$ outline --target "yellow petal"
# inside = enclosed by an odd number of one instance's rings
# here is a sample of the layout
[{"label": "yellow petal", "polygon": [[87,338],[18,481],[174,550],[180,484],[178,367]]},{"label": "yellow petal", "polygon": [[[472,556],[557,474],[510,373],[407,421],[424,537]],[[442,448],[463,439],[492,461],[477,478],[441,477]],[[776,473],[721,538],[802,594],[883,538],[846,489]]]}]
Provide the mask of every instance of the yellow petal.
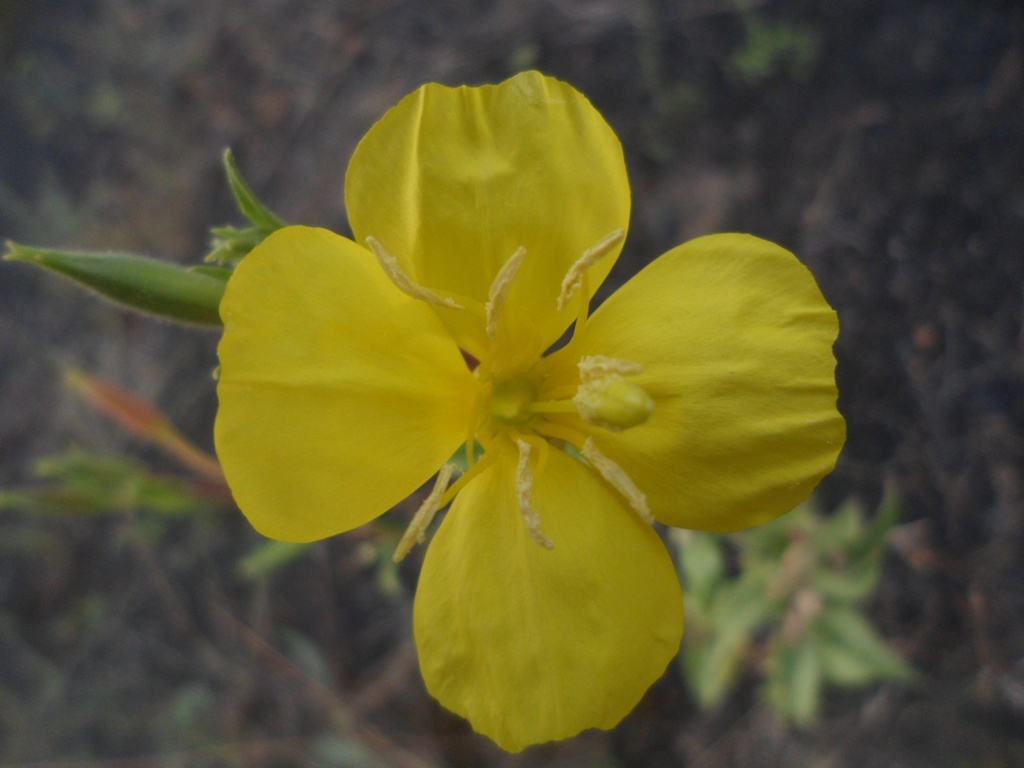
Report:
[{"label": "yellow petal", "polygon": [[[398,260],[414,282],[441,293],[454,292],[484,304],[499,269],[523,246],[527,253],[504,306],[503,316],[520,347],[529,340],[539,354],[556,339],[575,317],[575,301],[560,313],[555,310],[561,282],[570,266],[609,232],[628,225],[630,197],[621,146],[610,128],[586,98],[565,83],[528,71],[495,86],[450,88],[430,83],[405,98],[370,129],[355,151],[346,176],[345,197],[350,222],[358,242],[372,235]],[[486,344],[483,323],[473,313],[437,308],[438,313],[466,350],[480,357]],[[605,278],[618,253],[618,246],[588,272],[592,289]]]},{"label": "yellow petal", "polygon": [[225,330],[218,350],[221,366],[215,434],[217,452],[238,505],[256,529],[273,538],[292,541],[312,541],[359,526],[390,508],[426,481],[463,442],[476,385],[452,339],[426,306],[404,295],[389,282],[368,250],[325,230],[291,227],[274,232],[242,261],[229,282],[220,308]]},{"label": "yellow petal", "polygon": [[628,713],[675,655],[682,633],[682,596],[673,565],[661,540],[588,467],[553,448],[533,487],[533,504],[544,534],[553,541],[553,549],[544,549],[531,539],[516,500],[514,456],[504,454],[460,493],[429,547],[418,586],[414,614],[415,635],[426,687],[438,700],[508,751],[518,751],[531,744],[569,737],[588,727],[611,728]]},{"label": "yellow petal", "polygon": [[811,274],[787,250],[749,235],[725,234],[700,238],[678,247],[657,259],[613,295],[588,321],[582,346],[584,354],[601,354],[641,363],[646,370],[632,379],[656,401],[647,422],[617,434],[599,429],[593,438],[599,449],[621,466],[647,496],[653,515],[662,522],[679,527],[730,531],[765,522],[794,508],[833,467],[845,437],[845,424],[837,409],[832,347],[838,331],[837,317],[823,298]]}]

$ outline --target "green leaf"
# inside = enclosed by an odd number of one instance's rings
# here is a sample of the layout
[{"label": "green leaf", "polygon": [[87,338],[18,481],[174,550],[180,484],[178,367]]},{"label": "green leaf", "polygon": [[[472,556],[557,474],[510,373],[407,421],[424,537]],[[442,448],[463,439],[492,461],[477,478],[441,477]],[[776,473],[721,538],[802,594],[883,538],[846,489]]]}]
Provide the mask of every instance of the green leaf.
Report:
[{"label": "green leaf", "polygon": [[809,75],[818,58],[821,46],[820,33],[812,28],[790,23],[767,23],[754,18],[747,22],[747,36],[745,42],[732,56],[729,68],[750,85],[757,85],[777,74],[784,73],[795,79],[803,79]]},{"label": "green leaf", "polygon": [[877,512],[864,533],[848,550],[848,555],[854,560],[867,556],[876,551],[881,551],[890,532],[899,520],[900,512],[899,502],[893,487],[888,487]]},{"label": "green leaf", "polygon": [[690,643],[685,647],[682,659],[684,672],[688,685],[701,708],[706,709],[718,706],[732,690],[742,668],[742,663],[751,643],[751,636],[745,633],[715,634],[707,644]]},{"label": "green leaf", "polygon": [[761,577],[766,573],[761,570],[744,572],[738,579],[728,584],[723,584],[716,593],[712,603],[710,615],[717,632],[724,635],[733,635],[750,633],[762,622],[772,617],[773,612],[781,615],[782,606],[767,596],[765,580]]},{"label": "green leaf", "polygon": [[99,294],[105,298],[128,308],[180,323],[220,326],[219,305],[225,286],[223,281],[170,263],[130,254],[55,250],[21,245],[8,241],[4,259],[20,261],[45,268]]},{"label": "green leaf", "polygon": [[311,757],[315,762],[309,764],[329,768],[379,768],[384,765],[380,758],[373,755],[366,746],[351,738],[347,738],[338,734],[320,736],[313,744]]},{"label": "green leaf", "polygon": [[21,510],[39,512],[64,512],[83,513],[108,511],[106,507],[98,508],[94,502],[79,492],[61,488],[24,488],[0,490],[0,510]]},{"label": "green leaf", "polygon": [[191,483],[177,477],[154,475],[138,462],[126,457],[98,455],[72,448],[67,453],[39,459],[34,472],[39,478],[52,481],[51,485],[0,492],[0,508],[19,508],[68,514],[103,514],[120,511],[146,510],[167,516],[199,514],[213,509],[213,502]]},{"label": "green leaf", "polygon": [[792,543],[794,533],[806,532],[813,526],[814,516],[807,501],[783,516],[764,524],[743,531],[733,536],[739,547],[744,567],[750,562],[766,559],[776,562]]},{"label": "green leaf", "polygon": [[738,580],[722,583],[715,592],[706,619],[705,632],[688,632],[684,637],[683,670],[689,686],[700,706],[706,708],[717,706],[728,694],[734,686],[745,656],[752,643],[754,631],[780,609],[778,604],[765,597],[765,580],[758,575],[746,572]]},{"label": "green leaf", "polygon": [[862,615],[854,609],[841,606],[828,606],[815,622],[812,631],[819,640],[825,677],[830,681],[843,686],[858,687],[882,679],[907,680],[913,676],[913,670],[902,658],[891,649]]},{"label": "green leaf", "polygon": [[284,222],[266,208],[243,179],[233,155],[230,149],[226,149],[223,158],[225,171],[229,185],[241,212],[254,224],[267,231],[263,235],[286,226]]},{"label": "green leaf", "polygon": [[162,716],[160,724],[163,728],[189,729],[198,725],[216,711],[217,701],[209,683],[196,681],[184,684],[168,697],[165,711]]},{"label": "green leaf", "polygon": [[811,724],[817,716],[820,706],[822,683],[822,666],[819,652],[813,637],[807,636],[795,647],[780,641],[774,648],[770,675],[766,688],[769,703],[779,715],[801,727]]},{"label": "green leaf", "polygon": [[300,631],[286,627],[281,630],[281,639],[286,656],[311,679],[325,686],[329,686],[333,680],[331,664],[320,647]]},{"label": "green leaf", "polygon": [[880,574],[880,563],[877,557],[864,557],[857,562],[845,567],[833,569],[822,563],[811,573],[809,581],[825,598],[840,602],[859,603],[871,596],[877,584]]},{"label": "green leaf", "polygon": [[737,662],[740,654],[733,656],[727,665],[713,664],[711,660],[712,650],[711,645],[688,642],[684,647],[680,658],[682,671],[688,687],[701,710],[715,709],[722,703],[734,686],[739,669]]},{"label": "green leaf", "polygon": [[403,590],[402,582],[399,573],[398,565],[393,559],[395,548],[388,543],[373,543],[376,559],[376,581],[378,586],[383,593],[393,595],[401,594]]},{"label": "green leaf", "polygon": [[849,498],[831,515],[823,520],[819,533],[823,549],[834,550],[845,550],[859,540],[863,534],[863,518],[858,504]]},{"label": "green leaf", "polygon": [[696,531],[679,531],[679,537],[673,537],[678,546],[678,556],[688,603],[695,601],[706,610],[716,589],[725,576],[725,563],[720,539],[712,534]]},{"label": "green leaf", "polygon": [[261,542],[238,563],[237,570],[240,576],[248,580],[267,578],[284,566],[305,554],[312,545],[308,543],[299,543],[274,540],[266,540]]}]

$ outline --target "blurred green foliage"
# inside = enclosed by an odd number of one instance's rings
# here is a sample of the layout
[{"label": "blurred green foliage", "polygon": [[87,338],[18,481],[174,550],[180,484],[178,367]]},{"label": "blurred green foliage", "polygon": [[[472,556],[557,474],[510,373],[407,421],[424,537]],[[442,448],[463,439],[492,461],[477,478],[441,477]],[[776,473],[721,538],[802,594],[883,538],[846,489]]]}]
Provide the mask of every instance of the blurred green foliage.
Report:
[{"label": "blurred green foliage", "polygon": [[138,461],[129,457],[101,455],[73,447],[64,453],[40,459],[35,465],[34,474],[46,484],[16,489],[0,490],[0,510],[16,508],[70,514],[108,514],[113,512],[148,511],[162,515],[179,516],[208,512],[215,508],[218,500],[203,483],[184,478],[155,474]]},{"label": "blurred green foliage", "polygon": [[729,70],[736,76],[750,85],[757,85],[777,75],[783,75],[796,80],[805,80],[810,74],[818,60],[820,49],[820,35],[812,28],[790,23],[764,21],[750,16],[746,21],[746,36],[744,42],[733,54],[729,63]]},{"label": "blurred green foliage", "polygon": [[783,719],[800,727],[812,723],[818,715],[826,686],[859,687],[886,680],[907,681],[913,674],[908,664],[886,644],[864,616],[864,604],[873,594],[881,574],[881,559],[888,533],[899,518],[897,504],[890,495],[869,523],[854,502],[847,502],[830,517],[819,516],[808,502],[775,521],[726,538],[702,532],[673,532],[686,596],[686,628],[681,663],[689,687],[702,709],[720,706],[739,683],[745,670],[754,670],[762,676],[761,693],[770,707]]}]

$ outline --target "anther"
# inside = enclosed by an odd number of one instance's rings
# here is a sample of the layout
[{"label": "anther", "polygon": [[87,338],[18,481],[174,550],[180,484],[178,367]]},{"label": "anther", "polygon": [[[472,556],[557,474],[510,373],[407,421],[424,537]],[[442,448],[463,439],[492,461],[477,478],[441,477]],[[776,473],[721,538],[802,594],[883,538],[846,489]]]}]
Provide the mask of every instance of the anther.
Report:
[{"label": "anther", "polygon": [[645,390],[624,377],[637,375],[643,372],[643,366],[637,362],[599,356],[583,356],[578,363],[580,382],[578,389],[572,400],[578,414],[587,423],[618,432],[645,422],[654,409],[655,403]]},{"label": "anther", "polygon": [[648,524],[656,522],[649,509],[645,494],[640,491],[631,479],[621,467],[598,450],[594,444],[592,438],[588,437],[580,450],[581,455],[595,468],[610,485],[623,496],[631,508]]},{"label": "anther", "polygon": [[637,362],[598,355],[582,356],[578,362],[578,367],[580,374],[581,382],[586,383],[611,374],[617,374],[622,376],[637,375],[641,374],[644,369],[643,365]]},{"label": "anther", "polygon": [[593,247],[585,251],[582,255],[568,270],[563,280],[557,303],[558,311],[562,310],[581,285],[583,273],[605,256],[624,240],[626,232],[621,228],[613,231],[606,236]]},{"label": "anther", "polygon": [[439,306],[454,309],[463,309],[463,306],[455,302],[452,298],[443,296],[414,282],[402,269],[397,259],[386,250],[381,243],[372,236],[367,236],[366,241],[367,245],[377,259],[384,272],[399,290],[415,299]]},{"label": "anther", "polygon": [[453,464],[445,464],[438,473],[434,486],[415,514],[397,546],[393,555],[393,561],[398,563],[407,555],[416,544],[421,544],[425,542],[426,532],[435,515],[442,505],[441,501],[447,489],[453,473],[457,467]]},{"label": "anther", "polygon": [[529,465],[529,459],[531,452],[531,446],[526,442],[520,439],[515,441],[519,450],[519,456],[515,479],[517,502],[524,519],[528,533],[535,543],[546,549],[552,549],[554,545],[552,541],[544,535],[541,529],[539,516],[532,506],[532,496],[533,480]]},{"label": "anther", "polygon": [[497,336],[497,323],[513,281],[526,255],[526,249],[520,246],[498,272],[490,286],[489,295],[489,301],[485,304],[486,322],[486,333],[491,340]]}]

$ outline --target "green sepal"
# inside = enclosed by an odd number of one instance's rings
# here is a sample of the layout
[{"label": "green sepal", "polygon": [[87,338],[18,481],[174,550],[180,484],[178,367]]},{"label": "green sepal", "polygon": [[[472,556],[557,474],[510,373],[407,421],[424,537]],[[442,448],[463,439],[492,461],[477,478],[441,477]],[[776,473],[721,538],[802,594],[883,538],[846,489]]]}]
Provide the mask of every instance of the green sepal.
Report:
[{"label": "green sepal", "polygon": [[228,264],[233,266],[258,245],[270,234],[271,230],[256,227],[238,228],[226,226],[211,228],[211,241],[212,249],[204,258],[204,262],[220,265]]},{"label": "green sepal", "polygon": [[213,262],[219,264],[234,264],[246,255],[261,242],[272,231],[258,227],[237,228],[227,226],[211,228],[213,250],[203,260],[208,263]]},{"label": "green sepal", "polygon": [[268,233],[285,226],[284,222],[266,208],[243,179],[233,155],[230,149],[226,149],[223,158],[226,176],[232,192],[241,212],[255,225]]},{"label": "green sepal", "polygon": [[166,262],[131,254],[111,252],[66,251],[25,246],[8,241],[4,259],[20,261],[42,267],[69,279],[109,300],[131,309],[147,313],[176,322],[217,327],[221,325],[219,305],[225,286],[223,280]]},{"label": "green sepal", "polygon": [[229,186],[241,213],[251,222],[252,226],[242,228],[230,226],[215,227],[211,228],[212,239],[211,243],[212,249],[204,258],[204,262],[234,266],[270,234],[287,225],[280,218],[267,209],[244,180],[230,149],[226,149],[223,158],[225,172]]}]

